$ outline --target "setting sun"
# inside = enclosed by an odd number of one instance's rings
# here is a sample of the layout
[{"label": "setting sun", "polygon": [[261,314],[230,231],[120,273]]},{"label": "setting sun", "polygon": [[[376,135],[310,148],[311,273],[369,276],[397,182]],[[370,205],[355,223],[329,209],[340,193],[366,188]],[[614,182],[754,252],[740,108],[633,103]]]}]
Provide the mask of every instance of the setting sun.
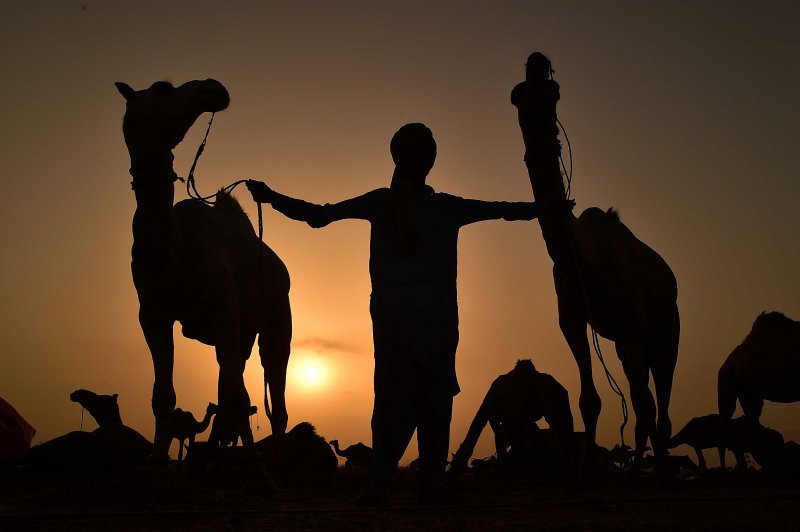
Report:
[{"label": "setting sun", "polygon": [[317,391],[326,387],[329,379],[329,370],[326,363],[318,357],[313,355],[300,355],[293,359],[290,363],[291,380],[298,386],[307,391]]}]

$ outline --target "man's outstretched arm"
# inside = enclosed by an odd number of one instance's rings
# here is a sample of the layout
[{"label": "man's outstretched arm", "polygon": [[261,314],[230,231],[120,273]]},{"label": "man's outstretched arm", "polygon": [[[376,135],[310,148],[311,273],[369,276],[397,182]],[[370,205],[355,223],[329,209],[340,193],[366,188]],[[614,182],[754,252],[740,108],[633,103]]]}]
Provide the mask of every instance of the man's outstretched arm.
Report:
[{"label": "man's outstretched arm", "polygon": [[562,202],[514,202],[488,201],[466,199],[459,201],[459,218],[461,226],[481,221],[503,219],[508,221],[523,220],[530,220],[556,212],[571,210],[575,204],[575,200],[566,200]]},{"label": "man's outstretched arm", "polygon": [[264,183],[250,179],[246,184],[253,197],[254,201],[261,203],[269,203],[277,211],[294,220],[306,222],[310,226],[315,228],[324,227],[332,222],[344,219],[369,219],[370,209],[369,193],[334,204],[319,205],[284,195],[273,190]]}]

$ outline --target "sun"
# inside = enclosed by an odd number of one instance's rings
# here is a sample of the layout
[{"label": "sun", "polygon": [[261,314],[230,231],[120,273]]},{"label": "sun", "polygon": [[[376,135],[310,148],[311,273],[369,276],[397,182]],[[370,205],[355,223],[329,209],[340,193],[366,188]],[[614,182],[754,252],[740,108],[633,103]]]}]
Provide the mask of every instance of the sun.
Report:
[{"label": "sun", "polygon": [[318,356],[310,355],[302,355],[291,361],[291,377],[293,382],[299,387],[307,391],[317,391],[326,387],[329,380],[329,370],[325,361]]}]

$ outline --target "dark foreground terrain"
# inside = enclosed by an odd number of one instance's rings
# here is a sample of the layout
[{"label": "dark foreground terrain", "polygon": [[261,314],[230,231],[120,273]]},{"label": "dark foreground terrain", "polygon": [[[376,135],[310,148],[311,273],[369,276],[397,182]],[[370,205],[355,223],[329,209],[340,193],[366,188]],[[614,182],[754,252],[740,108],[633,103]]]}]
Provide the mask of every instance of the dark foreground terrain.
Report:
[{"label": "dark foreground terrain", "polygon": [[468,476],[456,483],[457,499],[449,504],[423,505],[417,501],[413,472],[400,471],[388,505],[380,508],[361,508],[352,503],[366,480],[363,475],[339,471],[333,486],[283,489],[272,495],[244,494],[235,474],[222,474],[215,480],[193,481],[172,468],[133,467],[95,474],[60,474],[26,471],[0,472],[0,530],[127,530],[150,529],[187,530],[515,530],[800,530],[800,487],[770,485],[756,473],[724,481],[699,478],[684,481],[678,491],[660,492],[646,479],[638,490],[627,487],[623,478],[604,478],[594,490],[577,490],[541,482],[511,482],[493,477],[476,478]]}]

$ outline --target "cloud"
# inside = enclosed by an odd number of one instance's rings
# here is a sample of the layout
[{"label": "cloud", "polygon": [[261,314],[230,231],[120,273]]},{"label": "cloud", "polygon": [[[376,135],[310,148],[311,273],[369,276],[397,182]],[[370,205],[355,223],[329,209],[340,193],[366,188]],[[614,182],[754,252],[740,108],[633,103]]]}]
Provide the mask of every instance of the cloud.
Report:
[{"label": "cloud", "polygon": [[302,348],[311,350],[321,354],[331,352],[350,353],[352,354],[360,352],[359,348],[356,345],[336,340],[324,338],[313,338],[313,337],[292,341],[292,348]]}]

